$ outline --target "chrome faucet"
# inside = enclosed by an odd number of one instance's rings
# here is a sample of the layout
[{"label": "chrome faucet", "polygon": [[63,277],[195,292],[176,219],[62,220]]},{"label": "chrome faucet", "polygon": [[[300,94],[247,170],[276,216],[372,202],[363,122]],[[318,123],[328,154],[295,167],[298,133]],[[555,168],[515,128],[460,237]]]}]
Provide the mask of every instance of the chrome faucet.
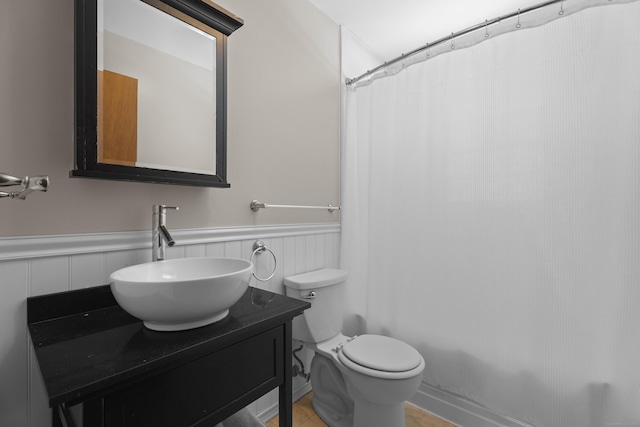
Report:
[{"label": "chrome faucet", "polygon": [[165,255],[166,245],[173,246],[175,242],[166,227],[166,209],[172,209],[179,210],[179,207],[172,207],[164,205],[153,205],[152,224],[152,261],[160,261],[165,259]]}]

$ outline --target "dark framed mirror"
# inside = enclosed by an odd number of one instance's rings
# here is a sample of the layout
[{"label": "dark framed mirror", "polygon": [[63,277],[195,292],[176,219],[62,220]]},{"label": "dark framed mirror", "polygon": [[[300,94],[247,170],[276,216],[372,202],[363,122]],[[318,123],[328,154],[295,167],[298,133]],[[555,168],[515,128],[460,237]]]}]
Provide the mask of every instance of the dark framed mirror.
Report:
[{"label": "dark framed mirror", "polygon": [[70,176],[213,187],[228,187],[226,164],[227,139],[226,124],[226,80],[227,36],[244,24],[242,20],[208,0],[75,0],[75,50],[76,140],[75,167]]}]

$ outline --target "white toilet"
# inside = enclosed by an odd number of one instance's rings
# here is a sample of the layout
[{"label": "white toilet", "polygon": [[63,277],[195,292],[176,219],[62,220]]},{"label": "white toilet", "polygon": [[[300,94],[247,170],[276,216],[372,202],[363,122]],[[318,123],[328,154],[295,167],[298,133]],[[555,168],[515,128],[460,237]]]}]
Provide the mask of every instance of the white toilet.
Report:
[{"label": "white toilet", "polygon": [[399,340],[379,335],[362,335],[351,338],[342,334],[344,299],[340,289],[348,274],[345,270],[324,269],[284,278],[286,295],[308,301],[313,305],[293,321],[293,338],[305,342],[315,353],[311,366],[311,381],[314,392],[313,407],[317,414],[331,427],[405,427],[404,402],[416,393],[420,384],[425,364],[424,359],[413,347]]}]

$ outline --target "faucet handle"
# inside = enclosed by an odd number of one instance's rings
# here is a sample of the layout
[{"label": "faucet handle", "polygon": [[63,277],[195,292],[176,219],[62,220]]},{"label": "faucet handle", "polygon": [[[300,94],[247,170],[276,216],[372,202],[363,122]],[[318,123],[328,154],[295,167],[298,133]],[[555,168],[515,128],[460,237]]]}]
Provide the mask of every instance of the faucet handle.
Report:
[{"label": "faucet handle", "polygon": [[163,204],[159,204],[157,205],[153,205],[153,212],[156,213],[162,214],[166,213],[166,210],[169,209],[173,209],[177,211],[179,210],[179,207],[177,206],[168,206]]}]

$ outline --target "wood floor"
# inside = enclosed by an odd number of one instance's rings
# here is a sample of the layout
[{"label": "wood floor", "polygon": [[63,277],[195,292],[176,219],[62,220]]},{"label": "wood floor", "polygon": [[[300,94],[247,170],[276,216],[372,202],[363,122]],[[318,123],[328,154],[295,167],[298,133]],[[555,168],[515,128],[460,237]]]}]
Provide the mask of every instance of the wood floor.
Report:
[{"label": "wood floor", "polygon": [[[294,427],[328,427],[314,411],[311,404],[313,392],[310,392],[293,404],[293,423]],[[455,425],[441,419],[410,404],[405,404],[406,427],[456,427]],[[278,415],[267,422],[268,427],[278,427]]]}]

